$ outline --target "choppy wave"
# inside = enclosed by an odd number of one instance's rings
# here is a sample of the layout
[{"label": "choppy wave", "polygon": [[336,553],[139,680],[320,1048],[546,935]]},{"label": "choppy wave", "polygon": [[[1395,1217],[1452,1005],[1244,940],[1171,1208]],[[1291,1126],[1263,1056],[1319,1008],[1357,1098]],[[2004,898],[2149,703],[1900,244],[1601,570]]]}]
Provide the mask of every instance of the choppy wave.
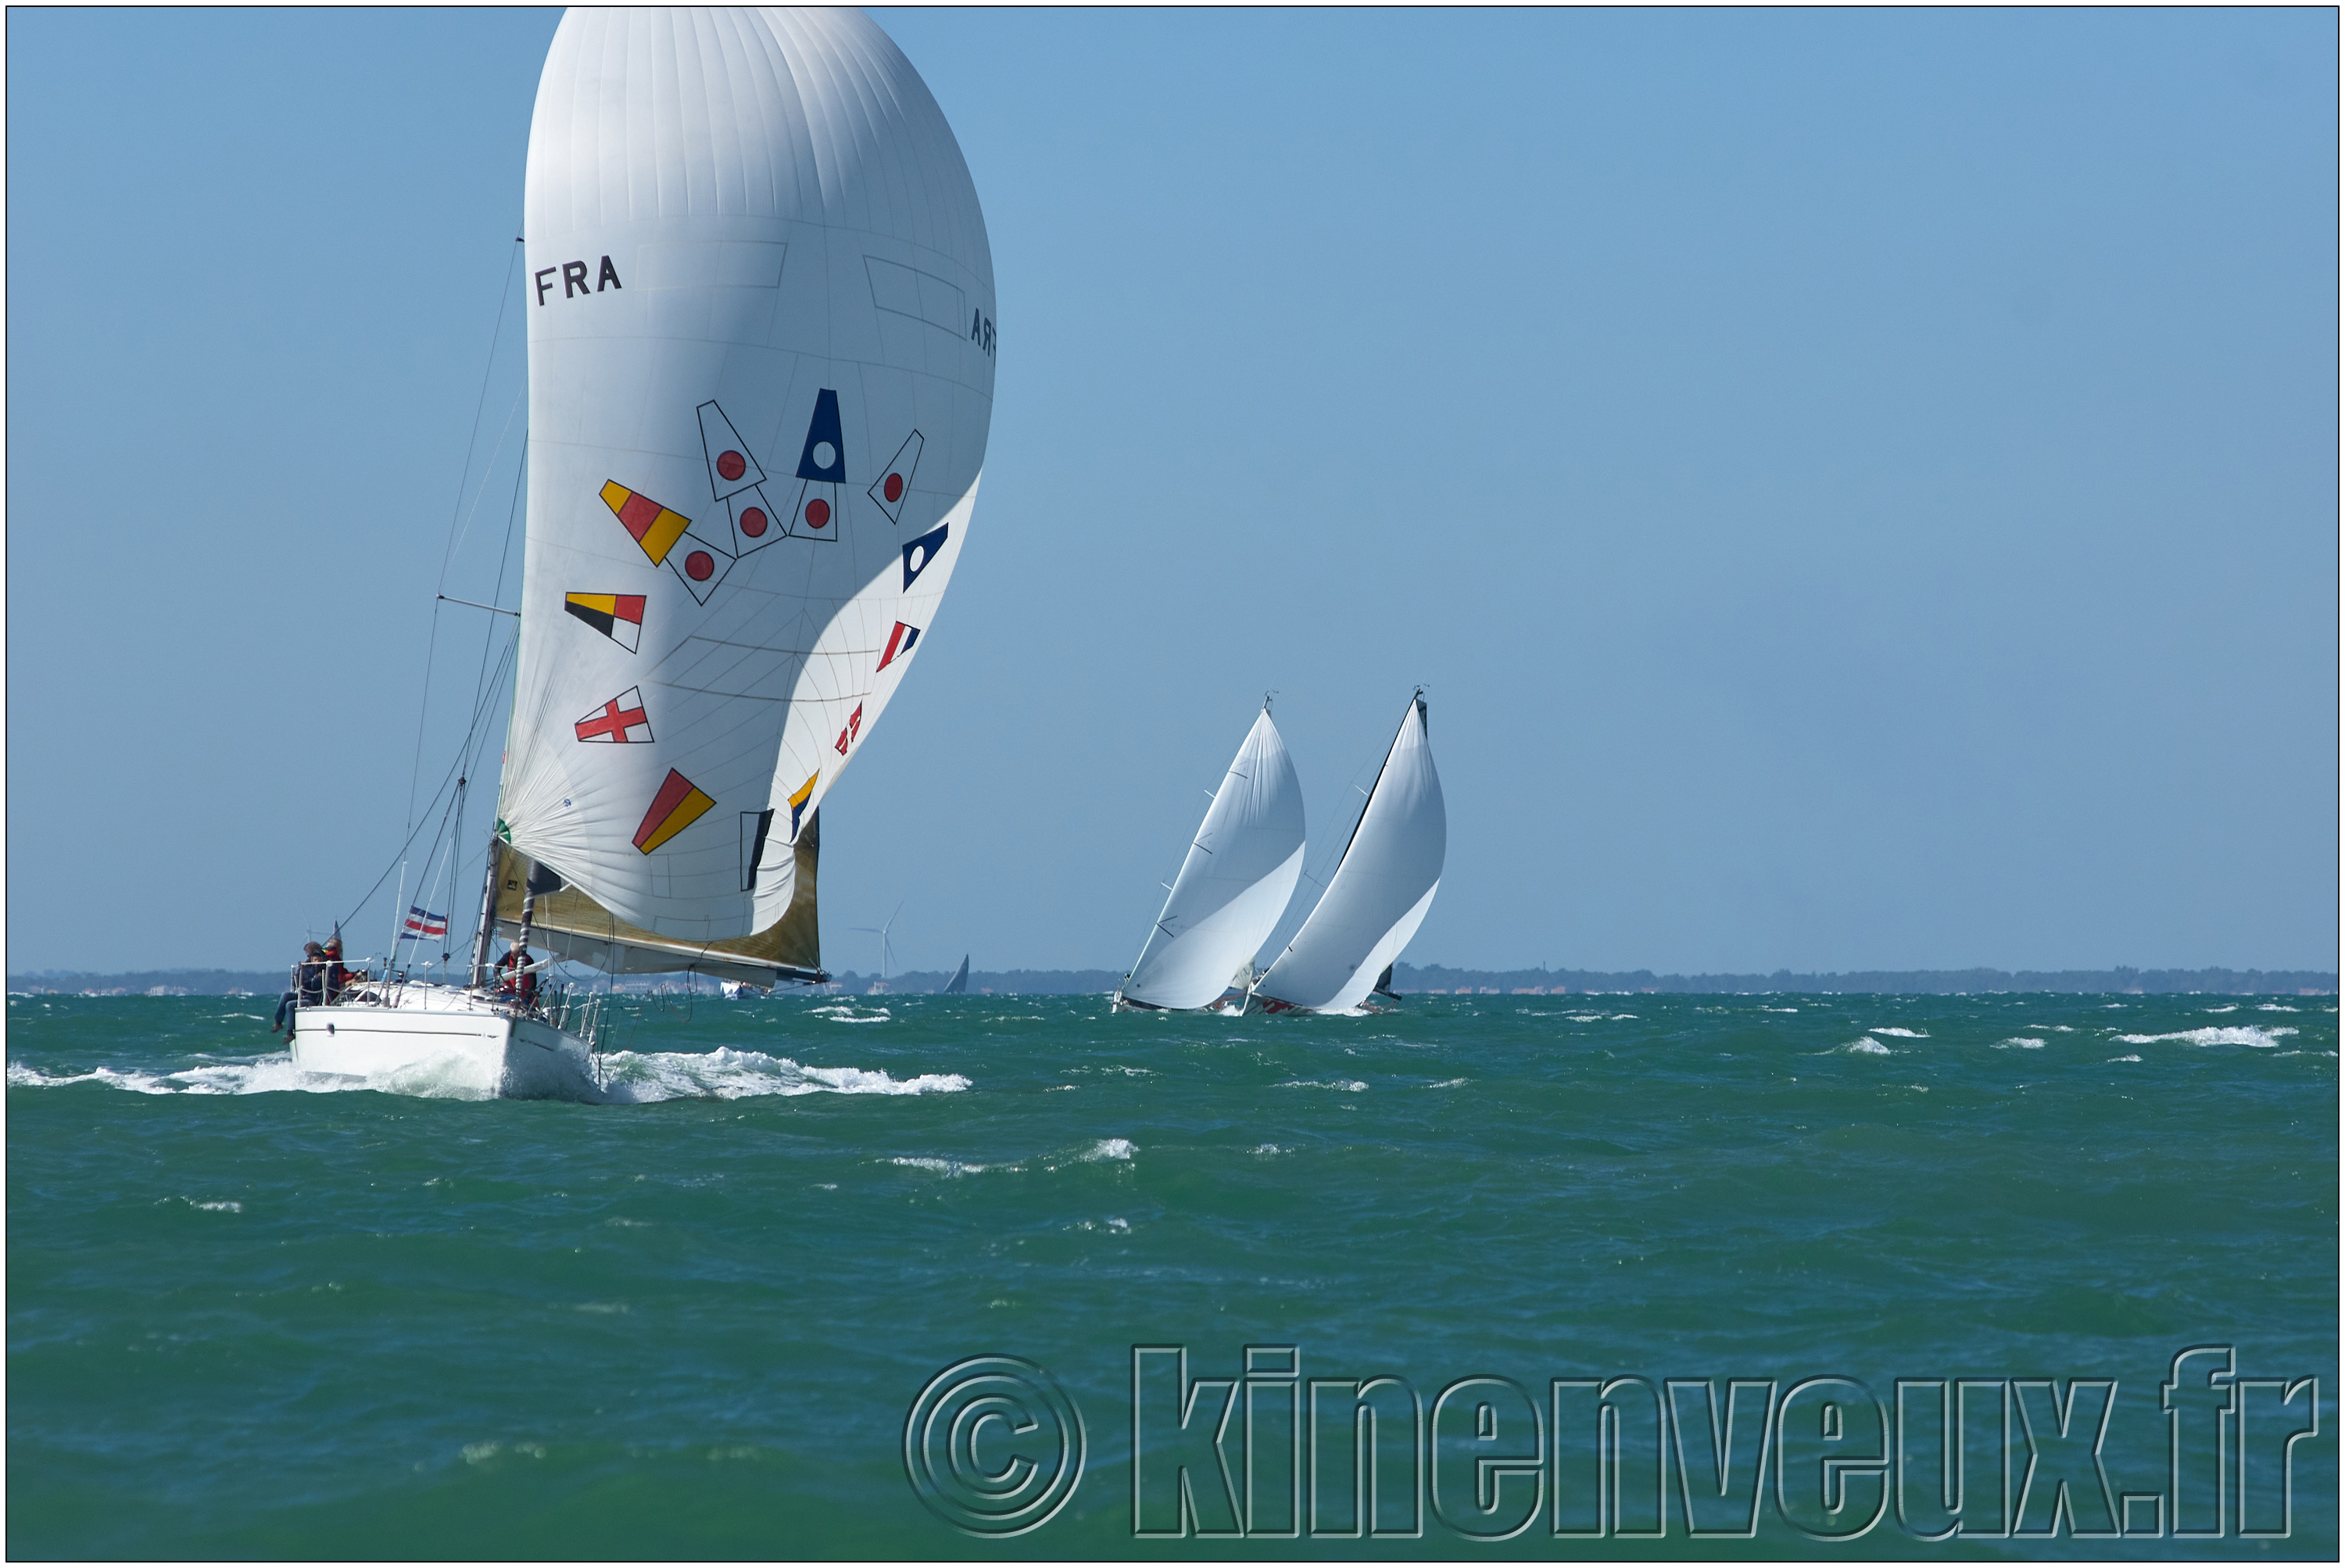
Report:
[{"label": "choppy wave", "polygon": [[1331,1080],[1320,1081],[1297,1079],[1282,1082],[1275,1086],[1284,1087],[1329,1089],[1352,1093],[1365,1093],[1368,1086],[1365,1081],[1354,1080]]},{"label": "choppy wave", "polygon": [[886,1007],[876,1007],[866,1013],[860,1013],[851,1004],[837,1004],[809,1009],[810,1015],[823,1017],[843,1023],[868,1023],[891,1021],[891,1014]]},{"label": "choppy wave", "polygon": [[1112,1137],[1097,1141],[1081,1157],[1088,1161],[1118,1160],[1132,1160],[1136,1146],[1127,1138]]},{"label": "choppy wave", "polygon": [[1868,1036],[1847,1043],[1834,1049],[1842,1052],[1855,1054],[1893,1054],[1891,1048]]},{"label": "choppy wave", "polygon": [[2198,1046],[2240,1045],[2257,1048],[2272,1048],[2280,1039],[2299,1033],[2292,1027],[2266,1028],[2249,1025],[2233,1026],[2207,1026],[2188,1031],[2154,1034],[2121,1034],[2116,1037],[2118,1043],[2139,1045],[2169,1042],[2178,1042]]},{"label": "choppy wave", "polygon": [[1927,1033],[1901,1027],[1887,1026],[1885,1027],[1873,1027],[1867,1032],[1871,1034],[1893,1037],[1911,1038],[1928,1038]]},{"label": "choppy wave", "polygon": [[[723,1099],[822,1093],[900,1095],[959,1092],[972,1085],[959,1074],[934,1074],[899,1079],[885,1072],[852,1067],[811,1067],[759,1052],[722,1049],[705,1054],[615,1052],[601,1058],[607,1104],[650,1104],[676,1099]],[[86,1073],[53,1075],[16,1062],[8,1064],[5,1080],[11,1087],[43,1088],[93,1083],[141,1094],[239,1095],[373,1091],[422,1097],[478,1100],[493,1097],[480,1086],[473,1064],[453,1056],[365,1077],[305,1072],[285,1053],[250,1060],[204,1064],[174,1072],[120,1071],[102,1066]]]},{"label": "choppy wave", "polygon": [[959,1177],[982,1173],[992,1167],[981,1163],[969,1163],[931,1156],[894,1156],[887,1162],[895,1166],[926,1170],[947,1177]]},{"label": "choppy wave", "polygon": [[2045,1047],[2046,1040],[2036,1037],[2016,1036],[1998,1042],[1994,1048],[1998,1049],[2041,1049]]}]

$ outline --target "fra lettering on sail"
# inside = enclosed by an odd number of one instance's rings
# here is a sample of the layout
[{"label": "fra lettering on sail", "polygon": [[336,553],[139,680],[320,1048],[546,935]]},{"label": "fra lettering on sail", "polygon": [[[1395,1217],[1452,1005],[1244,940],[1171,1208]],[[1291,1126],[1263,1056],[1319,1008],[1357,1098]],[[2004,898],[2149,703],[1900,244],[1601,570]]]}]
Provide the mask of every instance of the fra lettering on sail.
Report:
[{"label": "fra lettering on sail", "polygon": [[545,306],[558,273],[563,299],[621,287],[620,278],[609,255],[601,258],[599,273],[591,290],[588,286],[588,264],[583,260],[575,260],[536,270],[533,275],[538,306]]}]

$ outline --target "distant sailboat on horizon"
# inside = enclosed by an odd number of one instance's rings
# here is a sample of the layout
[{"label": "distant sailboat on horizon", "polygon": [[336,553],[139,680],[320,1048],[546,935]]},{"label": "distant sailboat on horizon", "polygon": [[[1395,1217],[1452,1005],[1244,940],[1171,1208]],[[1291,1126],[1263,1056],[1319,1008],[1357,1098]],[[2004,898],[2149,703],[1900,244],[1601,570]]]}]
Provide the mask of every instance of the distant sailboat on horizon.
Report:
[{"label": "distant sailboat on horizon", "polygon": [[1243,743],[1194,837],[1153,929],[1112,1003],[1119,1011],[1185,1010],[1211,1007],[1233,989],[1243,992],[1253,978],[1251,960],[1279,922],[1301,874],[1305,834],[1300,783],[1265,700],[1261,713]]},{"label": "distant sailboat on horizon", "polygon": [[1391,967],[1421,923],[1437,891],[1446,854],[1446,806],[1429,748],[1426,706],[1420,691],[1414,697],[1335,871],[1320,900],[1285,950],[1249,989],[1247,1004],[1269,1013],[1297,1011],[1346,1013],[1360,1009],[1373,990],[1390,995]]},{"label": "distant sailboat on horizon", "polygon": [[969,957],[965,953],[957,972],[943,989],[942,994],[963,994],[967,993],[969,970]]}]

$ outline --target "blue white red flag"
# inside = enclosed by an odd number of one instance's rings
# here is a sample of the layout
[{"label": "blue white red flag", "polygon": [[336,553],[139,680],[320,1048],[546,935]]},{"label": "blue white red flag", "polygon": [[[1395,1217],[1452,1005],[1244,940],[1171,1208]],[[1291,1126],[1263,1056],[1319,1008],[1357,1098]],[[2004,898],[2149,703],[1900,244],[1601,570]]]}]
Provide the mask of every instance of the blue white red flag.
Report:
[{"label": "blue white red flag", "polygon": [[404,936],[426,938],[445,938],[448,929],[447,916],[430,913],[418,906],[411,906],[402,931]]}]

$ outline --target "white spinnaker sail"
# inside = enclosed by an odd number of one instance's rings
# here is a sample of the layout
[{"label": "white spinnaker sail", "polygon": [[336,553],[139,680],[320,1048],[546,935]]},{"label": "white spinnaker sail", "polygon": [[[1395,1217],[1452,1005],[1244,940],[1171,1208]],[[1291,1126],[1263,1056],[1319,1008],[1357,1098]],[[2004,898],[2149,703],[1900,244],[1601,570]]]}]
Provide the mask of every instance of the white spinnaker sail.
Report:
[{"label": "white spinnaker sail", "polygon": [[1196,834],[1155,926],[1122,992],[1125,997],[1161,1008],[1201,1008],[1223,994],[1239,964],[1247,962],[1271,933],[1286,907],[1301,872],[1304,831],[1302,793],[1289,756],[1265,707],[1244,740]]},{"label": "white spinnaker sail", "polygon": [[688,942],[737,938],[772,925],[790,902],[796,840],[876,721],[926,634],[967,537],[989,432],[994,370],[993,281],[983,218],[956,140],[917,72],[876,25],[855,10],[580,10],[564,16],[548,56],[533,118],[525,199],[531,416],[529,504],[517,691],[499,812],[513,844],[627,922]]},{"label": "white spinnaker sail", "polygon": [[1437,890],[1446,851],[1446,809],[1427,738],[1425,703],[1413,699],[1344,855],[1318,903],[1289,945],[1256,984],[1255,994],[1268,1002],[1307,1010],[1339,1012],[1355,1008],[1416,932]]}]

